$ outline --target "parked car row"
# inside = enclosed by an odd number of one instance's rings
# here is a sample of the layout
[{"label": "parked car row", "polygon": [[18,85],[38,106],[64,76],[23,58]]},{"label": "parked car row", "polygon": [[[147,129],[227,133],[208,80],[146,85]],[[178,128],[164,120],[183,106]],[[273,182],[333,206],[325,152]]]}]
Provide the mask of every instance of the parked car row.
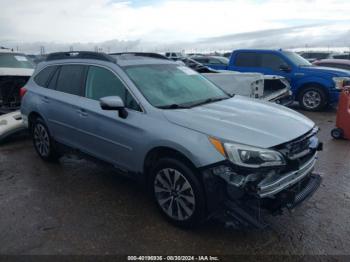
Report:
[{"label": "parked car row", "polygon": [[350,71],[331,68],[314,66],[306,60],[294,52],[282,50],[274,50],[248,49],[246,50],[236,50],[230,55],[229,65],[210,65],[212,69],[229,70],[243,72],[258,72],[267,75],[278,75],[287,79],[291,85],[291,89],[295,99],[303,109],[313,111],[318,111],[323,109],[327,106],[338,102],[340,90],[349,83],[350,77]]},{"label": "parked car row", "polygon": [[266,225],[261,215],[263,211],[275,214],[286,208],[292,209],[314,193],[321,183],[321,177],[313,172],[318,152],[323,148],[317,137],[318,127],[306,117],[283,106],[228,93],[191,68],[160,56],[136,53],[110,55],[91,52],[50,53],[45,62],[39,64],[27,84],[21,89],[22,99],[21,112],[25,123],[31,132],[35,150],[43,160],[54,161],[70,149],[104,161],[114,166],[122,173],[140,182],[150,191],[155,203],[166,219],[178,226],[188,227],[197,225],[208,218],[216,217],[237,226],[251,226],[262,228]]},{"label": "parked car row", "polygon": [[350,59],[350,53],[339,53],[327,51],[319,52],[321,51],[310,51],[306,52],[300,52],[300,55],[307,60],[312,63],[316,61],[322,60],[325,59]]},{"label": "parked car row", "polygon": [[260,73],[245,73],[222,70],[217,70],[210,68],[210,64],[204,65],[192,58],[183,57],[177,60],[182,62],[187,66],[200,73],[224,90],[230,94],[235,94],[277,103],[287,106],[293,102],[293,99],[289,82],[284,77],[273,75],[264,75]]}]

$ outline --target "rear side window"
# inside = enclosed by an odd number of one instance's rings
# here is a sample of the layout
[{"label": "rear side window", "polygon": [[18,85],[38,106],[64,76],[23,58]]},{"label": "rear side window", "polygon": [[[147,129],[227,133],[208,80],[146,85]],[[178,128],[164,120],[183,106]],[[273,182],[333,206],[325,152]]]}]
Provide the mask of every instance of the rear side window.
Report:
[{"label": "rear side window", "polygon": [[200,63],[206,64],[209,63],[209,59],[207,58],[196,58],[193,60],[195,60]]},{"label": "rear side window", "polygon": [[55,71],[52,75],[50,79],[48,85],[47,83],[47,88],[50,89],[56,89],[57,80],[60,72],[60,68],[56,68],[58,69],[56,70]]},{"label": "rear side window", "polygon": [[236,66],[245,67],[259,67],[259,61],[258,57],[256,53],[246,53],[242,52],[242,53],[237,54],[236,58],[236,62],[235,64]]},{"label": "rear side window", "polygon": [[56,90],[66,93],[80,96],[82,95],[83,81],[85,70],[86,67],[82,65],[63,65],[60,70],[59,76],[58,77],[56,86]]},{"label": "rear side window", "polygon": [[51,77],[54,73],[57,70],[58,66],[48,66],[42,70],[35,76],[34,80],[36,84],[43,87],[47,87],[47,85]]}]

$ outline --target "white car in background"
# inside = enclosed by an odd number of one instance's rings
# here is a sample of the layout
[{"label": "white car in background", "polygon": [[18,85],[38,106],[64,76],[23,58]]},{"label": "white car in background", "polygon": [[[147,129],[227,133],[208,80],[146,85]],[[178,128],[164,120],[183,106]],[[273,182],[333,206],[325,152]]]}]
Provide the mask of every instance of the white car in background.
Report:
[{"label": "white car in background", "polygon": [[12,134],[25,129],[19,110],[21,101],[20,94],[20,88],[25,85],[34,71],[34,65],[28,57],[24,54],[10,51],[6,49],[0,49],[0,141]]}]

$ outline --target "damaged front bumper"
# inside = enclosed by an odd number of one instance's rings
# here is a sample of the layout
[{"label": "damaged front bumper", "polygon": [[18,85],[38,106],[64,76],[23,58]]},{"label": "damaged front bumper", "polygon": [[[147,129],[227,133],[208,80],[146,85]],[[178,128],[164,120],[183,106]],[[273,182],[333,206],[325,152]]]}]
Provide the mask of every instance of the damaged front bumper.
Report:
[{"label": "damaged front bumper", "polygon": [[314,168],[317,158],[317,151],[322,149],[322,144],[320,143],[316,147],[299,159],[295,159],[290,162],[289,166],[279,170],[270,168],[265,170],[248,170],[238,169],[229,161],[224,161],[206,168],[202,170],[203,177],[207,198],[207,208],[212,217],[222,220],[227,224],[236,227],[249,226],[247,227],[263,228],[268,225],[263,218],[263,214],[269,213],[274,215],[282,213],[284,209],[293,209],[311,196],[320,186],[322,179],[320,175],[314,172]]},{"label": "damaged front bumper", "polygon": [[0,143],[5,139],[14,134],[22,131],[28,129],[23,121],[21,114],[18,110],[14,112],[2,115],[0,115]]}]

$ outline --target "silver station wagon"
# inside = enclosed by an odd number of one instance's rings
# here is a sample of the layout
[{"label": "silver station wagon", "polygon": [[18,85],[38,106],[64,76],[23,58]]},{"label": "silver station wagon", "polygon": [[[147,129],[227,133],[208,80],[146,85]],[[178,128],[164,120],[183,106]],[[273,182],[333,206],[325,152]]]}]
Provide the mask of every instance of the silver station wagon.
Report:
[{"label": "silver station wagon", "polygon": [[278,105],[226,93],[214,84],[190,68],[150,53],[121,53],[112,55],[90,52],[51,53],[45,62],[39,64],[30,80],[21,91],[23,95],[21,113],[32,134],[34,147],[41,158],[49,161],[56,160],[69,148],[111,164],[122,173],[144,184],[149,190],[160,211],[170,222],[183,227],[195,226],[208,218],[217,218],[238,227],[245,226],[262,227],[266,225],[260,215],[262,211],[277,213],[285,209],[292,209],[316,191],[321,182],[321,177],[313,172],[318,152],[323,147],[316,136],[318,129],[312,121],[297,112]]}]

